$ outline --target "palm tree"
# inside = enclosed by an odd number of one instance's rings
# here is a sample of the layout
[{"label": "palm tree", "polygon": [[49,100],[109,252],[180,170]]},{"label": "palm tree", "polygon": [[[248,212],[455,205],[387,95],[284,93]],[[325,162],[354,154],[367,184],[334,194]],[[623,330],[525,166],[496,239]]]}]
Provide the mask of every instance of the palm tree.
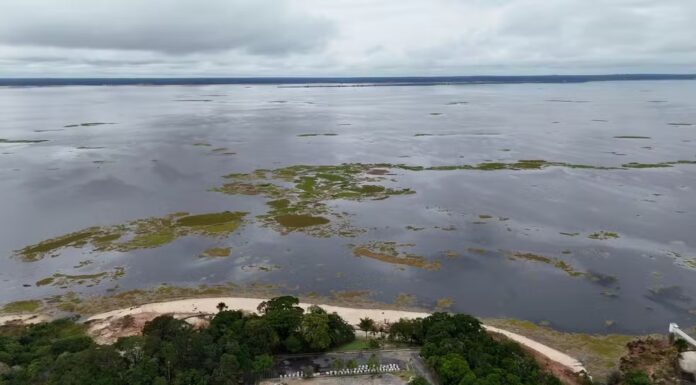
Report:
[{"label": "palm tree", "polygon": [[218,303],[216,307],[217,307],[218,311],[221,312],[228,308],[228,306],[223,302],[219,302],[221,303]]},{"label": "palm tree", "polygon": [[366,317],[367,318],[361,318],[359,323],[358,326],[360,330],[365,332],[366,338],[368,332],[372,332],[375,328],[375,321],[371,319]]}]

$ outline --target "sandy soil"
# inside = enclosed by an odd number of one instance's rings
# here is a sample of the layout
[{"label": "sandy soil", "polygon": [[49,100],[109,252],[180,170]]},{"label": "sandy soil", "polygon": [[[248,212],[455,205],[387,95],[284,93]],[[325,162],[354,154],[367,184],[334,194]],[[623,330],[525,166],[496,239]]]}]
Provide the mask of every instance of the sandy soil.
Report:
[{"label": "sandy soil", "polygon": [[0,315],[0,325],[13,324],[13,323],[26,325],[39,323],[49,321],[52,319],[50,316],[43,314],[11,314],[9,315]]},{"label": "sandy soil", "polygon": [[[264,299],[231,297],[221,297],[219,298],[189,299],[155,303],[112,311],[91,316],[87,321],[90,325],[90,332],[102,342],[110,342],[123,335],[132,335],[138,330],[137,326],[127,328],[124,332],[117,332],[117,328],[111,328],[112,324],[126,316],[132,316],[135,323],[139,326],[148,320],[162,314],[171,314],[195,324],[201,324],[207,316],[217,313],[217,305],[222,301],[231,309],[238,309],[250,312],[256,312],[259,305]],[[357,325],[361,318],[369,317],[378,322],[395,322],[402,318],[417,318],[427,317],[430,313],[405,311],[376,309],[365,309],[342,307],[320,304],[327,312],[336,312],[350,324]],[[490,326],[484,325],[487,330],[500,334],[525,346],[537,352],[543,356],[568,368],[574,373],[585,371],[583,364],[576,359],[564,353],[518,334]],[[302,303],[299,305],[306,308],[314,304]]]}]

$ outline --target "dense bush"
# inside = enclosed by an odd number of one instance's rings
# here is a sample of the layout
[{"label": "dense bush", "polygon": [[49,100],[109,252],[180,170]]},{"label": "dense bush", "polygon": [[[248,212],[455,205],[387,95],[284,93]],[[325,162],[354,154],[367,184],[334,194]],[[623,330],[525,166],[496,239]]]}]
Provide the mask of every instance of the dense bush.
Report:
[{"label": "dense bush", "polygon": [[436,313],[423,319],[409,320],[402,320],[390,326],[389,339],[414,343],[422,345],[421,354],[436,372],[443,385],[560,385],[560,380],[541,371],[536,362],[514,342],[499,342],[493,339],[484,331],[480,322],[475,318],[465,315],[451,315],[444,313]]},{"label": "dense bush", "polygon": [[25,328],[7,330],[0,338],[0,361],[14,368],[0,377],[0,385],[37,384],[103,385],[200,384],[225,385],[238,384],[241,379],[252,379],[268,371],[273,365],[272,355],[277,353],[321,351],[352,341],[355,337],[352,327],[336,314],[330,314],[315,305],[306,312],[298,306],[299,301],[293,297],[278,297],[263,303],[259,307],[260,315],[246,314],[239,311],[228,311],[222,306],[207,328],[195,329],[184,321],[161,315],[145,325],[142,336],[120,338],[114,346],[97,346],[85,334],[84,328],[70,320],[61,320]]}]

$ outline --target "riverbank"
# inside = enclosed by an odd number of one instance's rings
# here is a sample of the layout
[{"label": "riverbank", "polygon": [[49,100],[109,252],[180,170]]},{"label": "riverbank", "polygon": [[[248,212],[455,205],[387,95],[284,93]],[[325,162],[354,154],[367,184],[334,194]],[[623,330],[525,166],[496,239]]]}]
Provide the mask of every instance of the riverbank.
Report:
[{"label": "riverbank", "polygon": [[[180,318],[199,320],[218,311],[218,304],[223,303],[230,309],[237,309],[249,312],[256,312],[259,305],[265,299],[238,297],[214,297],[177,300],[154,303],[120,309],[93,315],[86,320],[91,333],[105,337],[104,330],[114,323],[122,325],[124,317],[130,316],[128,332],[138,329],[138,324],[162,314],[171,314]],[[352,325],[357,325],[361,318],[370,318],[378,322],[392,323],[402,318],[425,318],[431,313],[399,310],[381,309],[368,309],[318,304],[329,312],[335,312]],[[553,361],[566,367],[574,373],[587,371],[579,360],[553,348],[516,333],[488,325],[483,326],[490,332],[500,334],[532,350]],[[302,302],[300,306],[306,309],[315,304]],[[108,336],[112,338],[117,336]]]}]

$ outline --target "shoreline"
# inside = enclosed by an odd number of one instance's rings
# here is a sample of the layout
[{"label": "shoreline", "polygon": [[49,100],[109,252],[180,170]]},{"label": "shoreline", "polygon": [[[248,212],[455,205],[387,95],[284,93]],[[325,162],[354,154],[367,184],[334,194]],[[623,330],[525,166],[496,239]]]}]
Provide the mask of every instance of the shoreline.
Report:
[{"label": "shoreline", "polygon": [[[85,321],[89,326],[91,332],[96,332],[109,326],[110,321],[120,319],[126,316],[142,315],[153,318],[159,315],[169,314],[192,318],[211,315],[218,313],[217,305],[223,301],[230,310],[240,310],[255,313],[259,304],[267,299],[261,298],[239,297],[210,297],[208,298],[196,298],[157,302],[109,311],[90,316]],[[358,324],[361,318],[367,317],[379,322],[395,322],[402,318],[425,318],[432,313],[400,310],[346,307],[315,303],[302,302],[298,305],[305,309],[313,305],[321,306],[328,312],[335,312],[352,325]],[[483,324],[484,329],[489,332],[502,335],[511,340],[542,355],[550,360],[562,365],[574,373],[587,372],[583,364],[577,359],[567,354],[524,336],[506,330]]]}]

